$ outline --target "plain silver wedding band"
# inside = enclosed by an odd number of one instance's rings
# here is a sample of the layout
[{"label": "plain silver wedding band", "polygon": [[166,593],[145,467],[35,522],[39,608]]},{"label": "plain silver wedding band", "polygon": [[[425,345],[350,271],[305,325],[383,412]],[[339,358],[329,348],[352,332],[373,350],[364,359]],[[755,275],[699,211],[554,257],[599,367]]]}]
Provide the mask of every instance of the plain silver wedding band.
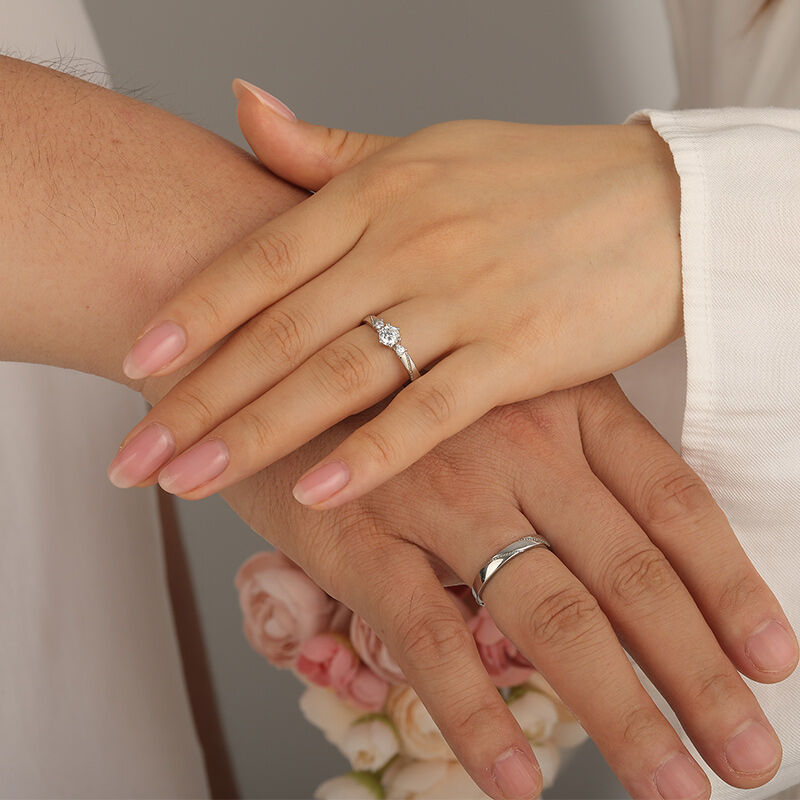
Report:
[{"label": "plain silver wedding band", "polygon": [[552,549],[547,540],[539,535],[528,535],[514,541],[494,555],[479,571],[472,585],[472,594],[477,603],[481,606],[485,605],[481,598],[482,593],[491,577],[496,574],[499,569],[513,557],[534,547],[543,546]]},{"label": "plain silver wedding band", "polygon": [[363,319],[363,322],[372,326],[378,334],[378,339],[380,343],[394,350],[401,362],[408,372],[410,380],[412,381],[420,377],[420,373],[416,366],[407,349],[402,345],[400,333],[399,329],[386,322],[381,318],[369,315]]}]

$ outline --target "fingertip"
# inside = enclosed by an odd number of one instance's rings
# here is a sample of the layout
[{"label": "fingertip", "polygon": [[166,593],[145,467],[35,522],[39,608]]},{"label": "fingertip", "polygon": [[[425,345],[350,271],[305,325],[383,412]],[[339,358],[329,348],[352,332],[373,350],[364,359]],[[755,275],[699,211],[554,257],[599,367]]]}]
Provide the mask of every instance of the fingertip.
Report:
[{"label": "fingertip", "polygon": [[232,83],[232,91],[240,103],[246,96],[251,96],[263,107],[285,119],[291,122],[295,122],[297,118],[293,111],[279,99],[251,83],[240,78],[235,78]]},{"label": "fingertip", "polygon": [[799,657],[797,640],[790,628],[775,619],[770,619],[758,626],[747,639],[744,646],[744,651],[749,661],[748,673],[753,675],[755,679],[765,683],[773,683],[784,679],[793,673],[797,666]]},{"label": "fingertip", "polygon": [[330,498],[341,489],[348,484],[350,477],[350,471],[348,465],[343,461],[337,460],[320,465],[298,480],[293,489],[292,493],[296,500],[306,506],[317,506]]},{"label": "fingertip", "polygon": [[512,747],[499,756],[494,763],[492,771],[493,778],[504,798],[522,798],[526,799],[538,797],[543,787],[543,779],[541,771],[530,748],[526,753],[516,747]]},{"label": "fingertip", "polygon": [[137,380],[156,374],[166,374],[177,367],[176,359],[186,349],[187,335],[183,327],[172,321],[165,321],[147,330],[138,339],[124,358],[122,368],[125,375],[130,379]]}]

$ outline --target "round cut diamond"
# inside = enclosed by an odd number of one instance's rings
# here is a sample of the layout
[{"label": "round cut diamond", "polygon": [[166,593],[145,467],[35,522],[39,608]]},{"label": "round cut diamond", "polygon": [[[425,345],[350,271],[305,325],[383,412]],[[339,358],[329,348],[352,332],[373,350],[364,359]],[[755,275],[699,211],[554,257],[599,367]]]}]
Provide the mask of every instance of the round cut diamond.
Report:
[{"label": "round cut diamond", "polygon": [[400,333],[398,328],[388,324],[384,324],[378,332],[378,337],[381,344],[391,347],[394,347],[400,340]]}]

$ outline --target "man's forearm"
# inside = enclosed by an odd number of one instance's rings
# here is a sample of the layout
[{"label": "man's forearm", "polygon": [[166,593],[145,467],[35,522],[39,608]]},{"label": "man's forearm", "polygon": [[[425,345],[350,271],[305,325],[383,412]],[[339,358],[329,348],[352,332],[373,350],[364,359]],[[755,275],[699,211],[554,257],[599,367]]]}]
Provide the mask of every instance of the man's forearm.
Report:
[{"label": "man's forearm", "polygon": [[[235,240],[301,199],[305,194],[269,174],[241,149],[199,127],[159,109],[55,71],[10,58],[0,59],[0,358],[58,365],[94,373],[132,385],[121,371],[121,360],[141,326],[174,290]],[[154,400],[175,377],[149,381],[145,395]]]}]

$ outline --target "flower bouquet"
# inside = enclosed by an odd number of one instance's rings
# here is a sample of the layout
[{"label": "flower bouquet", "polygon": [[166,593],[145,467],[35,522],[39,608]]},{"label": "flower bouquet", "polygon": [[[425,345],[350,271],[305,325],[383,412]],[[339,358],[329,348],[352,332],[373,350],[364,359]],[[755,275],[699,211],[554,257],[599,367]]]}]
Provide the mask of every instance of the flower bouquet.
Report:
[{"label": "flower bouquet", "polygon": [[[380,639],[362,618],[322,590],[297,564],[279,551],[257,552],[240,567],[235,579],[244,619],[244,632],[253,648],[277,667],[291,669],[307,687],[300,699],[300,710],[349,761],[353,770],[322,782],[315,791],[316,800],[352,800],[382,798],[389,800],[487,798],[460,764],[425,707]],[[496,626],[486,607],[477,605],[467,585],[446,588],[464,616],[485,667],[529,741],[542,770],[545,789],[552,784],[559,769],[562,749],[575,747],[587,738],[584,730],[530,662]]]}]

